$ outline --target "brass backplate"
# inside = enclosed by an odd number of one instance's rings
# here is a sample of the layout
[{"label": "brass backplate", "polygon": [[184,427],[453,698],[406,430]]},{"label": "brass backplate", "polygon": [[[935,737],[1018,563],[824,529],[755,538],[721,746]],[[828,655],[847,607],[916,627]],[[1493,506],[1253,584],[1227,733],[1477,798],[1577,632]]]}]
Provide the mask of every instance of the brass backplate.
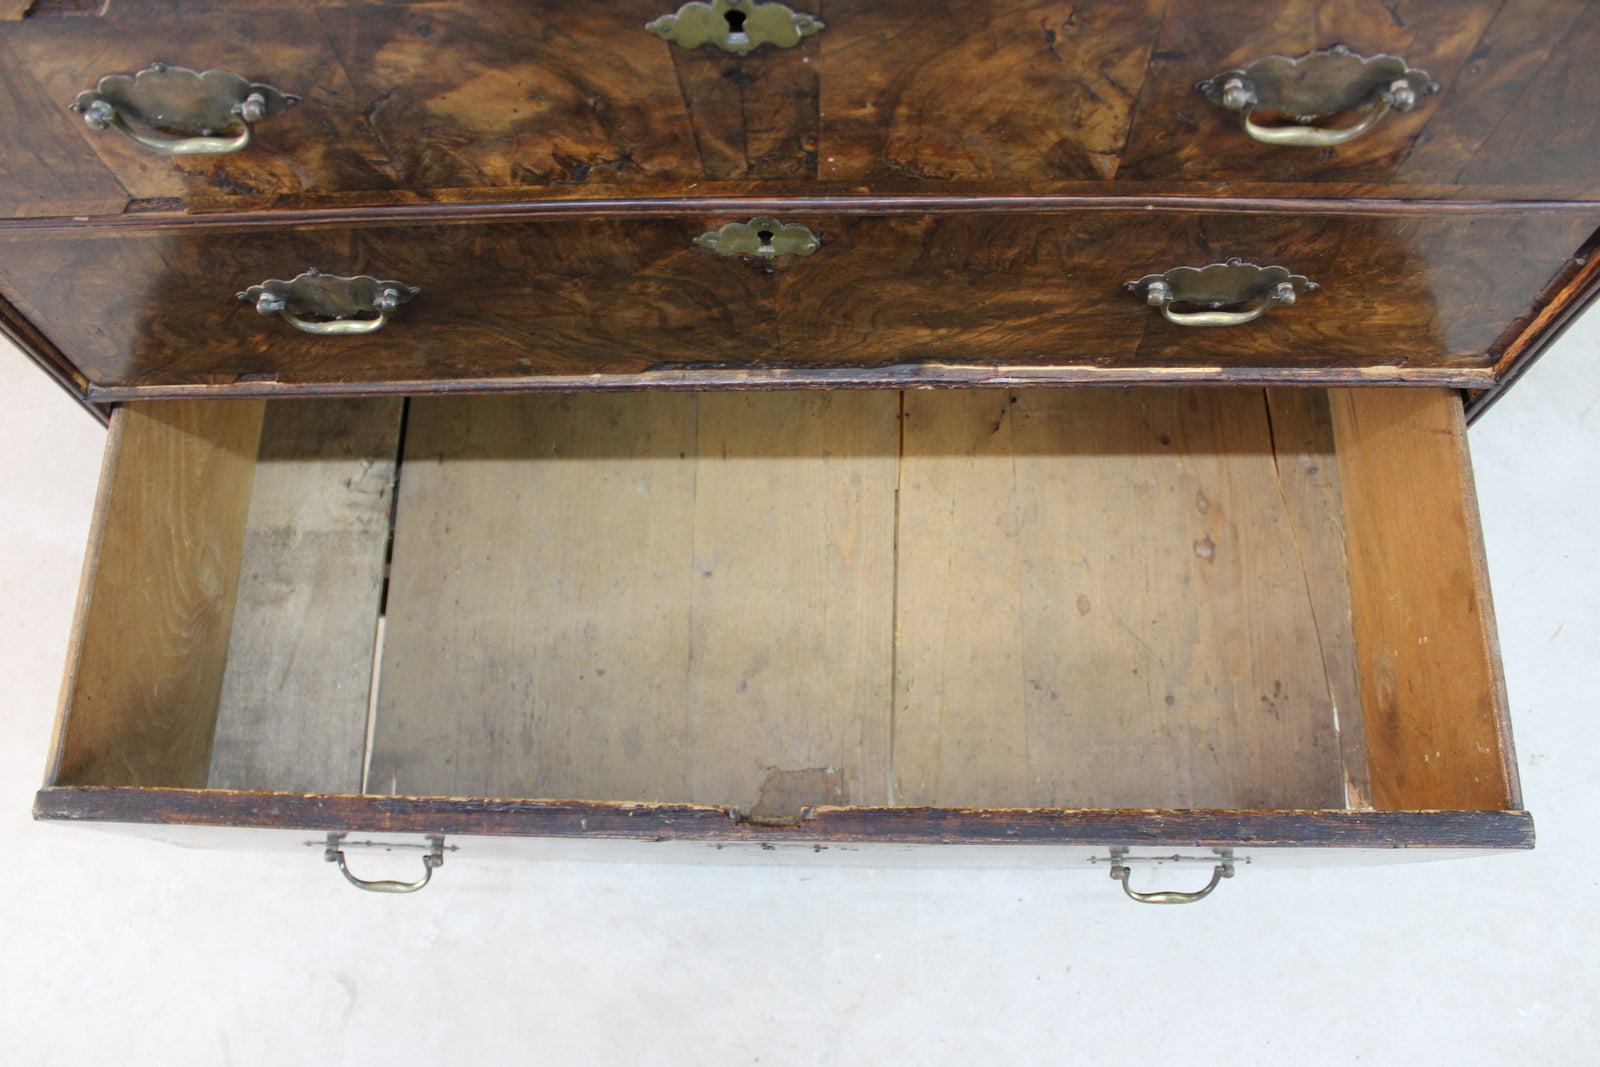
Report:
[{"label": "brass backplate", "polygon": [[[71,106],[73,110],[88,114],[98,105],[108,105],[125,120],[152,129],[170,130],[197,136],[211,136],[242,120],[252,124],[284,112],[302,98],[261,83],[253,83],[237,73],[221,70],[198,71],[157,63],[132,75],[123,74],[103,76],[95,88],[81,92]],[[252,110],[245,112],[246,101],[256,97]]]},{"label": "brass backplate", "polygon": [[690,0],[675,13],[658,17],[645,25],[647,31],[685,48],[696,48],[708,44],[743,56],[765,44],[784,49],[794,47],[803,38],[824,29],[824,23],[814,15],[797,12],[780,3],[758,3],[753,0]]},{"label": "brass backplate", "polygon": [[758,216],[744,223],[729,223],[695,238],[695,243],[723,255],[752,255],[770,258],[782,255],[808,256],[820,247],[821,239],[808,228],[799,224],[782,222],[776,218],[768,216]]},{"label": "brass backplate", "polygon": [[1340,45],[1295,59],[1277,55],[1260,58],[1243,69],[1226,71],[1195,86],[1213,104],[1230,110],[1289,115],[1302,122],[1368,107],[1388,93],[1396,110],[1407,111],[1416,100],[1439,89],[1426,72],[1412,67],[1403,59],[1392,55],[1361,56]]}]

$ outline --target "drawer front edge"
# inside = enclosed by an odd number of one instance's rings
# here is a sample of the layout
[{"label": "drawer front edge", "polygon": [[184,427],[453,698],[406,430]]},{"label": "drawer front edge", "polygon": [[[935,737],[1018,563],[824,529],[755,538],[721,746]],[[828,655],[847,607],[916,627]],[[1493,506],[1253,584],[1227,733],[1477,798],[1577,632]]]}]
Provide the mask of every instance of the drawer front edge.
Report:
[{"label": "drawer front edge", "polygon": [[621,839],[650,841],[767,842],[800,844],[1053,845],[1379,849],[1529,849],[1535,845],[1532,818],[1526,811],[1203,811],[881,808],[822,808],[796,827],[737,822],[723,809],[710,806],[301,794],[111,787],[46,787],[37,794],[34,815],[38,820],[475,836]]}]

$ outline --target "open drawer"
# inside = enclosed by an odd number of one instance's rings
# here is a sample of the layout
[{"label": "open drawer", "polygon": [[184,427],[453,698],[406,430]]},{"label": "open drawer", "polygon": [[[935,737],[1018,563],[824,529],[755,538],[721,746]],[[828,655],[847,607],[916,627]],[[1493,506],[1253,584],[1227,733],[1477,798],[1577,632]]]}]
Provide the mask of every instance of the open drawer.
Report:
[{"label": "open drawer", "polygon": [[38,817],[153,826],[273,829],[298,848],[338,834],[448,835],[453,847],[518,850],[572,838],[629,839],[662,851],[795,844],[808,854],[921,846],[929,864],[985,846],[993,858],[1102,863],[1129,850],[1225,852],[1253,862],[1299,849],[1530,848],[1532,823],[1521,808],[1457,393],[1433,389],[1080,388],[1051,390],[643,393],[296,400],[178,400],[129,404],[116,411],[53,765],[36,807]]}]

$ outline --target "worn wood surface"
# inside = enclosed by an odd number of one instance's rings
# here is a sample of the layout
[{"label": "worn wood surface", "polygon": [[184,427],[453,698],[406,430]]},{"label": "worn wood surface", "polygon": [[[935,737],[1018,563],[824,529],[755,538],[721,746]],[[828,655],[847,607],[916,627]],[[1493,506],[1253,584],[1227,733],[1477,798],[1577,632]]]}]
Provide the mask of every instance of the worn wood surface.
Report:
[{"label": "worn wood surface", "polygon": [[694,450],[694,398],[664,395],[633,398],[569,397],[413,401],[401,471],[391,585],[369,780],[372,792],[456,795],[550,795],[588,797],[592,782],[648,797],[681,786],[685,768],[669,758],[682,744],[682,677],[685,661],[692,465],[679,459]]},{"label": "worn wood surface", "polygon": [[1348,557],[1336,441],[1326,392],[1318,390],[1271,388],[1265,391],[1277,481],[1282,497],[1284,520],[1302,573],[1321,660],[1324,681],[1331,702],[1344,779],[1345,807],[1370,807],[1362,701],[1352,619]]},{"label": "worn wood surface", "polygon": [[120,409],[114,420],[74,639],[53,781],[68,785],[204,787],[234,608],[234,595],[263,408],[260,401],[160,402]]},{"label": "worn wood surface", "polygon": [[889,390],[852,393],[712,394],[700,397],[693,497],[689,660],[684,719],[691,739],[688,800],[720,796],[745,811],[754,797],[767,820],[797,816],[801,806],[850,803],[868,805],[892,803],[888,771],[891,743],[889,723],[896,579],[895,483],[900,454],[899,395]]},{"label": "worn wood surface", "polygon": [[1505,705],[1460,401],[1447,391],[1374,390],[1330,393],[1338,447],[1356,641],[1373,804],[1380,808],[1498,809],[1519,804]]},{"label": "worn wood surface", "polygon": [[[1488,349],[1600,223],[1600,214],[1300,218],[1140,211],[1089,214],[1003,213],[807,218],[824,243],[814,255],[766,260],[718,255],[693,243],[729,216],[482,224],[420,229],[394,226],[105,238],[12,236],[0,261],[0,290],[67,353],[94,386],[411,381],[508,378],[721,368],[886,368],[882,381],[893,382],[895,369],[940,364],[1161,370],[1380,367],[1395,377],[1413,369],[1493,367]],[[1175,327],[1121,289],[1124,282],[1184,264],[1197,266],[1234,256],[1302,271],[1322,288],[1245,326],[1215,330]],[[235,299],[234,293],[269,278],[290,278],[311,265],[328,272],[395,278],[424,290],[379,334],[346,337],[310,336]]]},{"label": "worn wood surface", "polygon": [[1467,409],[1469,424],[1478,418],[1504,394],[1600,297],[1600,255],[1600,234],[1573,262],[1566,277],[1553,287],[1547,288],[1522,322],[1516,324],[1500,339],[1503,347],[1497,367],[1497,379],[1490,387],[1471,394]]},{"label": "worn wood surface", "polygon": [[[740,823],[717,808],[671,805],[243,793],[154,789],[55,788],[38,792],[34,812],[39,819],[156,825],[299,829],[318,833],[332,830],[371,833],[614,838],[648,841],[743,841],[815,845],[880,843],[1070,845],[1200,848],[1215,847],[1365,849],[1399,850],[1420,849],[1528,849],[1534,845],[1533,822],[1526,811],[1063,811],[842,808],[824,809],[797,826],[775,827]],[[936,847],[928,861],[939,862]]]},{"label": "worn wood surface", "polygon": [[800,772],[818,772],[804,803],[885,803],[898,399],[894,393],[867,394],[575,396],[413,402],[403,467],[370,786],[379,792],[701,801],[752,809]]},{"label": "worn wood surface", "polygon": [[1309,591],[1305,557],[1318,562],[1337,549],[1338,512],[1318,499],[1319,515],[1299,532],[1316,539],[1302,546],[1290,532],[1302,509],[1289,507],[1274,459],[1271,426],[1261,391],[1097,390],[984,394],[908,394],[900,511],[895,773],[897,802],[913,805],[1001,806],[1021,798],[1034,807],[1326,808],[1344,804],[1344,778],[1324,657],[1342,651],[1319,640],[1320,628],[1336,639],[1340,620],[1320,617]]},{"label": "worn wood surface", "polygon": [[210,788],[356,793],[361,788],[375,642],[384,580],[402,400],[384,398],[271,404],[265,415],[241,557],[235,611],[211,757]]},{"label": "worn wood surface", "polygon": [[1325,411],[1284,408],[1289,467],[1279,470],[1262,392],[1102,390],[1077,392],[535,397],[414,402],[403,468],[371,783],[376,792],[707,802],[776,817],[818,804],[1068,807],[1338,807],[1361,769],[1342,760],[1334,703],[1352,699],[1348,608],[1332,584],[1341,573],[1338,505],[1309,455],[1329,467]]}]

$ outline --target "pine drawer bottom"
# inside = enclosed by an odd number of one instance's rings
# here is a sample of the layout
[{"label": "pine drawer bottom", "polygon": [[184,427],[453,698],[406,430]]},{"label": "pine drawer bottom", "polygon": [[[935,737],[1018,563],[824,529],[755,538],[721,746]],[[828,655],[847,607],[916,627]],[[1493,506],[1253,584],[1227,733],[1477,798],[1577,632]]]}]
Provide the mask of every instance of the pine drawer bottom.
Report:
[{"label": "pine drawer bottom", "polygon": [[589,837],[712,843],[1259,848],[1524,848],[1533,840],[1516,781],[1458,397],[1447,390],[1137,389],[596,394],[331,400],[181,400],[128,405],[116,411],[52,770],[35,809],[40,818],[346,833],[450,834],[458,842]]}]

